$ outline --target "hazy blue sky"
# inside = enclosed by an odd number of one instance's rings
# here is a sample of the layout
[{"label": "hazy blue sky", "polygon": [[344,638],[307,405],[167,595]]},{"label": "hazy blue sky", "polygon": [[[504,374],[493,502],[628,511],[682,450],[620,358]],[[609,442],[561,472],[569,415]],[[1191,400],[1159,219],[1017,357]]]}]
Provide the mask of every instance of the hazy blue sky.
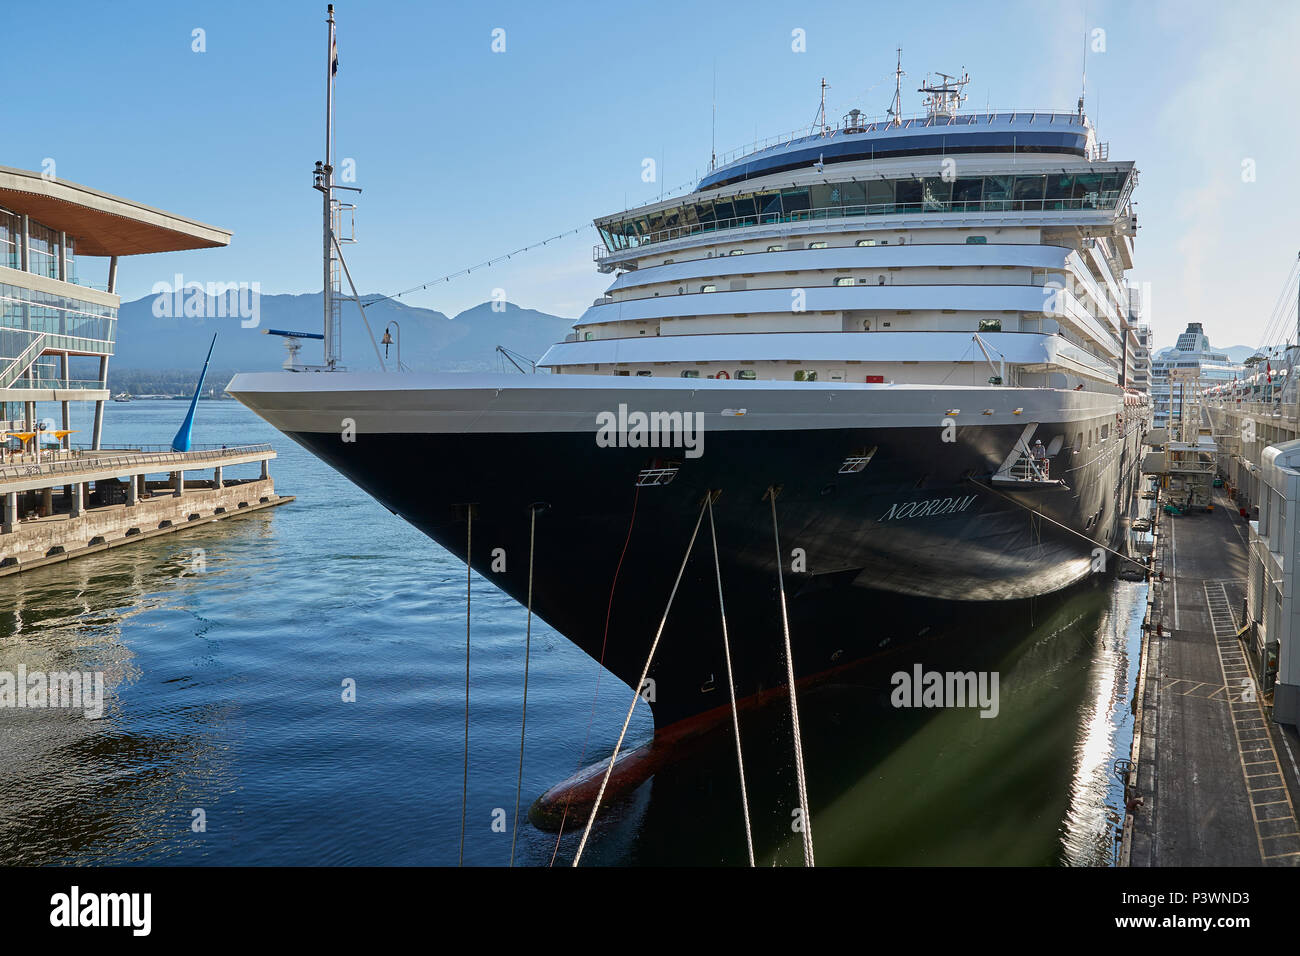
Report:
[{"label": "hazy blue sky", "polygon": [[[690,181],[708,165],[715,63],[718,152],[812,122],[823,74],[831,85],[827,110],[834,119],[854,106],[879,115],[891,99],[895,46],[903,47],[906,112],[921,109],[916,87],[928,71],[971,72],[971,106],[1072,109],[1078,96],[1085,31],[1104,30],[1105,51],[1088,55],[1088,108],[1114,158],[1135,159],[1141,171],[1136,281],[1148,283],[1157,344],[1167,346],[1189,320],[1203,320],[1215,344],[1256,344],[1300,245],[1296,196],[1284,183],[1300,156],[1295,62],[1300,6],[1291,3],[1097,2],[822,3],[760,0],[742,3],[412,3],[343,1],[335,5],[340,27],[336,157],[354,159],[362,196],[350,266],[362,290],[390,293],[571,228]],[[234,230],[229,249],[124,260],[119,291],[133,299],[179,271],[190,281],[260,281],[263,293],[319,290],[319,205],[309,172],[323,151],[324,3],[315,0],[203,3],[65,1],[57,5],[9,4],[3,26],[10,94],[4,98],[0,164],[34,169],[53,158],[57,175]],[[519,305],[576,317],[609,282],[592,268],[593,228],[579,235],[404,300],[452,314],[486,299],[499,286]],[[642,161],[658,162],[659,182],[642,182]],[[806,53],[791,52],[794,29],[806,31]],[[490,49],[495,28],[505,29],[505,53]],[[203,29],[207,52],[192,51],[194,29]],[[1245,160],[1254,161],[1254,182],[1242,181]]]}]

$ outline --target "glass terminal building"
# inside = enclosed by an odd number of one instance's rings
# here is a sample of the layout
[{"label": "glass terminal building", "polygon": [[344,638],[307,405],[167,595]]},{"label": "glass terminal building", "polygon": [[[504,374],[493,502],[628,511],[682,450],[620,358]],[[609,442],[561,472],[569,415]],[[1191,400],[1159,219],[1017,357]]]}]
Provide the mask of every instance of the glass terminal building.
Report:
[{"label": "glass terminal building", "polygon": [[[100,448],[103,404],[109,397],[107,384],[108,362],[113,353],[120,298],[115,292],[119,256],[224,246],[230,242],[230,232],[36,172],[0,167],[0,431],[33,431],[37,402],[61,402],[64,430],[68,427],[70,401],[96,402],[92,447]],[[96,288],[78,278],[78,260],[84,256],[108,259],[107,282]],[[85,371],[72,373],[74,361]]]}]

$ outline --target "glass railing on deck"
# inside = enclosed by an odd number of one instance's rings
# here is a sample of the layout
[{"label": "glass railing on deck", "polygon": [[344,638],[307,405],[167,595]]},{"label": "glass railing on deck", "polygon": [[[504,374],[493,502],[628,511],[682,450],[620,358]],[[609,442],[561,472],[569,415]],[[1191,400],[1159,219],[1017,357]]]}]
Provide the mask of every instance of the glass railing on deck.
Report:
[{"label": "glass railing on deck", "polygon": [[82,389],[103,390],[107,388],[106,384],[98,380],[83,380],[42,378],[29,380],[20,378],[12,384],[10,388],[21,389],[48,390],[53,389]]},{"label": "glass railing on deck", "polygon": [[1048,212],[1108,208],[1104,200],[1088,198],[1067,199],[1007,199],[968,201],[929,201],[829,207],[788,212],[746,216],[671,227],[641,236],[619,235],[620,240],[629,243],[627,248],[611,252],[595,246],[596,261],[625,254],[643,246],[691,236],[759,225],[773,225],[885,215],[920,213]]}]

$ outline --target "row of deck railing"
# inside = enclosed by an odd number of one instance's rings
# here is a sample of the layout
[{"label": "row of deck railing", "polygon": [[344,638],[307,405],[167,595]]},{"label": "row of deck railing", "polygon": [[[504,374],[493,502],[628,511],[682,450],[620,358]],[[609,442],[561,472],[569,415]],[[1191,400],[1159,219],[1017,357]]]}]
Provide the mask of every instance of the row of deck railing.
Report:
[{"label": "row of deck railing", "polygon": [[98,451],[84,448],[43,450],[39,457],[34,453],[15,453],[7,457],[4,464],[0,464],[0,480],[45,475],[57,475],[88,471],[121,468],[138,472],[140,465],[159,465],[156,471],[177,470],[169,466],[182,466],[196,462],[210,462],[214,459],[240,457],[274,453],[270,444],[224,446],[211,445],[185,452],[172,451],[165,446],[149,446],[127,449],[102,449]]}]

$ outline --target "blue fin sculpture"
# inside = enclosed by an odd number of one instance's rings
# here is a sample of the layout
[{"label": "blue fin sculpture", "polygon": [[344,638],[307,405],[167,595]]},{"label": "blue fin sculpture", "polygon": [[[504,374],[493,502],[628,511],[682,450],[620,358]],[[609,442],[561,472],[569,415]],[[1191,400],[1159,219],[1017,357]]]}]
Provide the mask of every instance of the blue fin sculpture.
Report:
[{"label": "blue fin sculpture", "polygon": [[217,335],[214,333],[205,362],[186,416],[172,443],[172,450],[179,452],[187,452],[191,450],[192,444],[192,431],[197,403],[203,386]]}]

